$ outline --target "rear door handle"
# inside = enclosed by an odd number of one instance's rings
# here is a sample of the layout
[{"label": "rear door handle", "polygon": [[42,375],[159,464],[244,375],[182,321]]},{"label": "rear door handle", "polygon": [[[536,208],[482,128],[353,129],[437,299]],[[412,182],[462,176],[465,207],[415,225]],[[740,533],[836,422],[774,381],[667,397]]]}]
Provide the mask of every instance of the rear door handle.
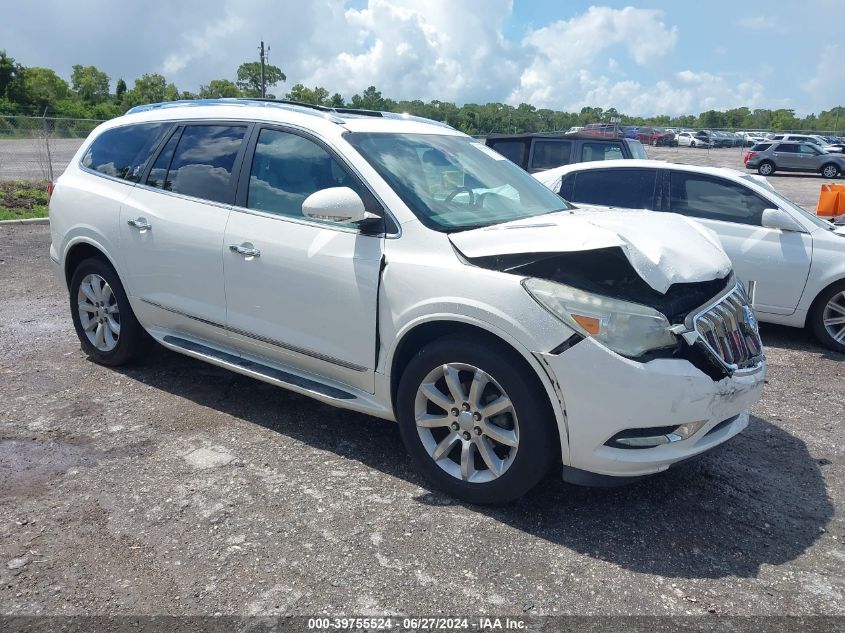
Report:
[{"label": "rear door handle", "polygon": [[139,218],[126,221],[128,225],[139,229],[143,232],[152,228],[150,223],[143,217],[139,217]]},{"label": "rear door handle", "polygon": [[231,251],[242,255],[248,259],[256,257],[260,257],[260,250],[254,247],[248,243],[244,243],[236,246],[236,244],[228,245]]}]

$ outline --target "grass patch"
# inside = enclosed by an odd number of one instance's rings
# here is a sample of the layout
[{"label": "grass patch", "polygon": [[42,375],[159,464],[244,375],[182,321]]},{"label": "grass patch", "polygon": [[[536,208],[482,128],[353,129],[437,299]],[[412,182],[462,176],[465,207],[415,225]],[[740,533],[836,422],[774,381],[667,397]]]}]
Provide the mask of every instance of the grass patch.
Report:
[{"label": "grass patch", "polygon": [[47,181],[37,181],[33,182],[23,181],[0,181],[0,220],[15,220],[48,217],[48,206]]}]

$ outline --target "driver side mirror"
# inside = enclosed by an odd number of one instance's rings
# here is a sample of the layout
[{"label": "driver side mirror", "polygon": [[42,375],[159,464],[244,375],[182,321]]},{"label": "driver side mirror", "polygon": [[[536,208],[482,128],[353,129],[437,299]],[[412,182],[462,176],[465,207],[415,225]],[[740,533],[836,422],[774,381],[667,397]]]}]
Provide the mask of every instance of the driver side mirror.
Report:
[{"label": "driver side mirror", "polygon": [[763,210],[761,225],[766,228],[788,231],[799,232],[803,230],[799,224],[786,212],[781,209],[773,208]]},{"label": "driver side mirror", "polygon": [[302,212],[304,216],[309,218],[337,223],[354,224],[379,217],[367,212],[362,199],[355,191],[348,187],[331,187],[314,192],[302,202]]}]

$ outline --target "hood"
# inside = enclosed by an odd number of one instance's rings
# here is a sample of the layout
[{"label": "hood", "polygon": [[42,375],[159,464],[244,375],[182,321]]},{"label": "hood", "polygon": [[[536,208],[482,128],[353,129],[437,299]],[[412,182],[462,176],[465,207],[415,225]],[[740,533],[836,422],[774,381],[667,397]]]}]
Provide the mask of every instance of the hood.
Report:
[{"label": "hood", "polygon": [[731,270],[731,264],[715,235],[703,226],[680,215],[642,211],[580,207],[579,209],[525,219],[498,225],[455,233],[449,236],[454,246],[470,259],[501,255],[561,253],[596,250],[617,247],[621,249],[635,271],[651,288],[664,295],[673,284],[708,281],[726,277]]},{"label": "hood", "polygon": [[837,225],[835,229],[834,228],[834,233],[845,236],[845,225]]}]

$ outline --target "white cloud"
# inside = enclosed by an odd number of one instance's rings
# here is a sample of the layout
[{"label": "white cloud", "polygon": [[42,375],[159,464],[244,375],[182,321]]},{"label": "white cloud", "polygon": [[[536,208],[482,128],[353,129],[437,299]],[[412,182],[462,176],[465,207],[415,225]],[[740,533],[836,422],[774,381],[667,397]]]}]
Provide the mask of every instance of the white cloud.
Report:
[{"label": "white cloud", "polygon": [[800,86],[808,93],[809,104],[818,111],[836,106],[845,103],[842,87],[845,83],[845,65],[838,63],[831,63],[831,60],[840,60],[845,53],[845,46],[838,44],[829,44],[823,50],[814,75]]},{"label": "white cloud", "polygon": [[568,20],[558,21],[529,33],[522,43],[524,48],[531,52],[533,59],[521,74],[519,84],[511,93],[509,102],[525,102],[537,105],[559,105],[561,100],[584,94],[583,88],[594,82],[590,72],[600,54],[612,47],[621,47],[636,64],[643,66],[663,58],[675,45],[678,37],[677,28],[666,26],[662,20],[663,12],[629,7],[620,10],[603,7],[590,7],[586,13]]},{"label": "white cloud", "polygon": [[737,20],[736,24],[741,27],[753,30],[777,30],[779,27],[778,22],[774,17],[765,15],[757,15],[755,16],[749,16]]}]

